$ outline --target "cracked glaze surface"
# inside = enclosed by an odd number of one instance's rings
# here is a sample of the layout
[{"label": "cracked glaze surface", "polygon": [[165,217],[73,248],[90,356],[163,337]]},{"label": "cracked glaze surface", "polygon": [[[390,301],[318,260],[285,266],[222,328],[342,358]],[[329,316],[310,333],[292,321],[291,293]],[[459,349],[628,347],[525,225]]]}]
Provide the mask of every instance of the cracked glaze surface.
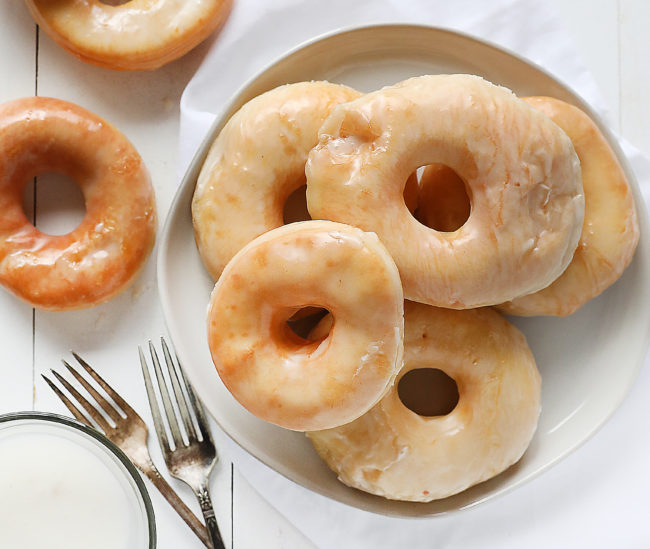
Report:
[{"label": "cracked glaze surface", "polygon": [[[140,271],[153,247],[156,225],[155,199],[148,172],[139,154],[118,130],[94,114],[71,103],[51,98],[32,97],[9,102],[0,106],[0,282],[8,289],[37,308],[52,310],[68,310],[88,307],[106,301],[124,289]],[[70,233],[58,236],[44,234],[30,223],[22,208],[22,190],[37,175],[48,171],[62,173],[74,179],[81,188],[86,203],[86,214],[80,225]]]},{"label": "cracked glaze surface", "polygon": [[98,0],[25,0],[36,22],[55,42],[81,60],[103,67],[121,70],[148,70],[157,68],[185,54],[201,42],[220,25],[224,22],[231,8],[232,0],[131,0],[120,5],[113,6]]},{"label": "cracked glaze surface", "polygon": [[269,230],[283,225],[283,206],[288,196],[305,183],[305,164],[309,151],[318,143],[318,130],[334,106],[362,95],[345,86],[323,82],[304,82],[279,87],[263,94],[246,103],[227,123],[210,149],[199,176],[192,204],[192,211],[196,242],[203,262],[211,276],[216,280],[228,261],[247,243]]},{"label": "cracked glaze surface", "polygon": [[[523,335],[496,312],[488,308],[463,311],[436,308],[413,302],[405,302],[404,365],[391,389],[381,401],[366,414],[351,423],[332,429],[307,433],[317,451],[346,485],[391,499],[426,502],[452,495],[502,472],[520,458],[528,446],[536,428],[541,406],[541,380],[533,357]],[[423,417],[409,410],[400,400],[397,389],[399,380],[408,372],[420,368],[438,368],[456,381],[460,398],[453,411],[443,416]]]},{"label": "cracked glaze surface", "polygon": [[570,264],[560,277],[549,286],[538,292],[517,298],[498,307],[503,313],[530,316],[535,315],[548,315],[565,316],[574,312],[588,301],[601,293],[619,278],[632,259],[639,239],[639,228],[634,199],[628,182],[615,154],[593,121],[581,110],[560,100],[547,97],[533,97],[524,99],[560,126],[571,139],[581,163],[585,200],[585,216],[580,241]]},{"label": "cracked glaze surface", "polygon": [[[212,293],[208,314],[208,339],[213,361],[223,382],[237,400],[252,413],[265,420],[289,429],[306,430],[329,428],[351,421],[370,409],[387,391],[402,363],[403,309],[402,289],[397,269],[391,257],[375,235],[353,227],[327,221],[308,221],[288,225],[269,231],[244,247],[226,267]],[[334,318],[331,330],[316,340],[304,340],[290,331],[285,322],[297,311],[310,306],[326,308]]]},{"label": "cracked glaze surface", "polygon": [[[413,78],[336,107],[321,127],[319,144],[310,153],[306,167],[308,208],[313,217],[354,224],[365,230],[376,232],[393,256],[400,271],[406,299],[457,309],[497,304],[546,287],[566,268],[578,243],[584,210],[579,162],[570,140],[557,125],[506,90],[477,77],[466,75],[439,75]],[[408,211],[401,196],[407,178],[417,167],[435,163],[447,164],[467,182],[473,207],[468,221],[456,232],[442,233],[420,224]]]}]

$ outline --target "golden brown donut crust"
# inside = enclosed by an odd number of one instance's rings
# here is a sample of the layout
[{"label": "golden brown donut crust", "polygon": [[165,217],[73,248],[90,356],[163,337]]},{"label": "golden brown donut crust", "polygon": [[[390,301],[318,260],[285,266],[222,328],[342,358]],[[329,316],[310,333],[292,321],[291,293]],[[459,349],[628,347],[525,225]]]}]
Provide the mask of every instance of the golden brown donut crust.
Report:
[{"label": "golden brown donut crust", "polygon": [[[398,271],[391,257],[375,235],[347,225],[325,221],[308,221],[290,224],[271,230],[248,244],[228,263],[213,290],[208,311],[208,340],[213,361],[224,384],[238,401],[252,413],[265,420],[289,429],[303,430],[328,428],[351,421],[365,412],[386,393],[402,363],[403,314],[403,297]],[[334,325],[326,338],[315,341],[302,339],[288,329],[286,321],[304,307],[323,307],[334,316]]]},{"label": "golden brown donut crust", "polygon": [[[57,311],[84,308],[106,301],[125,289],[141,270],[154,244],[156,225],[155,199],[148,172],[138,152],[117,129],[96,115],[76,105],[55,98],[31,97],[0,104],[0,283],[16,295],[38,308]],[[31,224],[24,213],[21,200],[23,189],[35,176],[48,171],[61,173],[69,176],[79,184],[85,198],[86,213],[80,225],[70,233],[58,236],[44,234]]]},{"label": "golden brown donut crust", "polygon": [[335,106],[360,96],[359,92],[345,86],[321,81],[295,83],[278,87],[252,99],[234,114],[221,131],[210,149],[199,175],[192,203],[192,216],[196,243],[203,262],[211,276],[216,280],[228,261],[246,244],[267,231],[283,225],[283,207],[289,195],[305,183],[305,165],[308,153],[318,143],[318,129]]},{"label": "golden brown donut crust", "polygon": [[[579,162],[569,138],[557,125],[506,90],[472,75],[436,75],[413,78],[335,107],[320,129],[320,142],[310,153],[306,167],[308,208],[313,217],[354,224],[365,230],[376,232],[396,260],[407,299],[444,307],[459,309],[496,304],[543,288],[558,277],[570,261],[580,236],[584,207]],[[458,173],[468,186],[473,209],[466,223],[454,233],[437,232],[419,223],[409,212],[402,197],[406,178],[419,166],[442,162]]]},{"label": "golden brown donut crust", "polygon": [[[366,414],[351,423],[333,429],[307,433],[317,451],[346,485],[391,499],[425,502],[449,496],[500,473],[519,459],[527,448],[536,428],[541,404],[541,380],[534,359],[523,335],[494,310],[488,308],[460,311],[436,308],[414,302],[405,302],[404,365],[391,389],[383,399]],[[403,404],[398,393],[399,380],[408,372],[420,368],[434,368],[442,370],[456,382],[459,394],[457,406],[448,415],[425,417],[414,413]]]},{"label": "golden brown donut crust", "polygon": [[32,15],[41,28],[59,45],[81,60],[101,67],[119,70],[152,70],[177,59],[195,47],[225,22],[232,6],[232,0],[132,0],[124,4],[113,6],[98,0],[25,0]]}]

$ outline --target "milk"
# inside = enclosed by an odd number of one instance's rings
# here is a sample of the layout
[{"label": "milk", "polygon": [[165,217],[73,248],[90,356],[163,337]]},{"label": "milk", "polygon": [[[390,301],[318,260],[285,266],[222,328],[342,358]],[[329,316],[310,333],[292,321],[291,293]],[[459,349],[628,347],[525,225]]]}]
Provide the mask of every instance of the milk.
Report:
[{"label": "milk", "polygon": [[143,501],[126,469],[106,448],[84,433],[67,426],[50,422],[26,420],[0,423],[0,549],[146,549],[148,545],[148,532]]}]

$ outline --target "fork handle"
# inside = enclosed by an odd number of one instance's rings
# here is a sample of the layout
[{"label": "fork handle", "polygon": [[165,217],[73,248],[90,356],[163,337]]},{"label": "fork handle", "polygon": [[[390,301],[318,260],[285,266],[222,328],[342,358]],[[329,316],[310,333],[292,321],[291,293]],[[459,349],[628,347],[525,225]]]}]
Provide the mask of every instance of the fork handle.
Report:
[{"label": "fork handle", "polygon": [[[137,463],[138,468],[148,477],[160,492],[206,547],[211,548],[210,540],[206,528],[200,521],[192,511],[180,498],[174,490],[159,473],[152,461],[147,460],[142,463]],[[223,547],[223,544],[220,546],[215,545],[215,547]]]},{"label": "fork handle", "polygon": [[207,483],[205,483],[194,490],[198,500],[205,520],[207,531],[211,541],[213,549],[226,549],[220,533],[211,500]]}]

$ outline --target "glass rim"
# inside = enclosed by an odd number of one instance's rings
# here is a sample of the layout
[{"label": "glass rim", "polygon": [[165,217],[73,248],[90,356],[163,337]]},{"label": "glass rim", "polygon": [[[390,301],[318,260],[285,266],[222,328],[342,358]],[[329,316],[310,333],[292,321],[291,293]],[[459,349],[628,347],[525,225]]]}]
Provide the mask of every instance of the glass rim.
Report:
[{"label": "glass rim", "polygon": [[148,549],[156,549],[157,543],[157,534],[154,509],[147,489],[136,467],[123,451],[114,443],[96,429],[86,425],[75,419],[54,413],[35,411],[20,411],[0,414],[0,425],[8,422],[22,420],[34,420],[65,425],[83,433],[98,442],[117,458],[124,467],[133,481],[144,504],[149,538]]}]

